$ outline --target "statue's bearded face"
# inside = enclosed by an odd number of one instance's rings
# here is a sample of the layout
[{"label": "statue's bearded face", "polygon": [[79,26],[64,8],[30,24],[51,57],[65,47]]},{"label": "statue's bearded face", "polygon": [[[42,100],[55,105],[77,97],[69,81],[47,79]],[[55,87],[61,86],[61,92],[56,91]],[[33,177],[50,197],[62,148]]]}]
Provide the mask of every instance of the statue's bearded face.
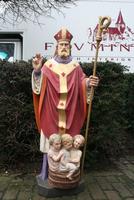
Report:
[{"label": "statue's bearded face", "polygon": [[66,41],[62,41],[58,43],[57,50],[58,56],[60,56],[62,58],[67,58],[70,54],[70,43]]}]

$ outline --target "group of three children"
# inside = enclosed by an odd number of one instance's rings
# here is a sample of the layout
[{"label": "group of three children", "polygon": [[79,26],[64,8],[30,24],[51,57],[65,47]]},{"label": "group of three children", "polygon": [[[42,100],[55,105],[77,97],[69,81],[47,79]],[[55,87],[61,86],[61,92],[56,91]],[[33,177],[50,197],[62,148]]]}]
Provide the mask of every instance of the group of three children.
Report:
[{"label": "group of three children", "polygon": [[72,176],[76,170],[78,170],[80,166],[80,162],[82,154],[82,152],[79,148],[84,144],[84,137],[81,135],[77,135],[73,137],[69,134],[65,134],[61,135],[55,133],[51,135],[49,139],[50,148],[48,152],[48,162],[49,168],[51,171],[58,172],[68,172],[66,176],[68,179],[72,180]]}]

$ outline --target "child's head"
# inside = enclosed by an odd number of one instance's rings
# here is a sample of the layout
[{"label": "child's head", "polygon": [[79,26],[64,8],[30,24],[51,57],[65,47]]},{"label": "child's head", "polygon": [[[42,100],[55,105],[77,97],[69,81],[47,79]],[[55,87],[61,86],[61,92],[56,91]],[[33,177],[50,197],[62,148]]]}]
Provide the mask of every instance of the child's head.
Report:
[{"label": "child's head", "polygon": [[61,136],[62,140],[62,144],[65,149],[69,149],[72,148],[73,144],[73,139],[71,135],[69,134],[64,134]]},{"label": "child's head", "polygon": [[80,149],[81,145],[82,147],[85,141],[84,137],[81,135],[75,135],[73,139],[74,140],[73,144],[74,148],[78,149],[79,147]]},{"label": "child's head", "polygon": [[61,136],[58,134],[55,133],[53,134],[49,137],[49,144],[54,147],[55,150],[59,150],[61,147]]}]

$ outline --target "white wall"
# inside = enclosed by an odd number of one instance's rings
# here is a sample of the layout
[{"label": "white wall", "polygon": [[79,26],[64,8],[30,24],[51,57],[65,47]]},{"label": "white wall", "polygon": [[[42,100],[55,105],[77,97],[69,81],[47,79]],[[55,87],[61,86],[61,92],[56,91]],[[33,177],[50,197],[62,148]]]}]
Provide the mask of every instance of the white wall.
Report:
[{"label": "white wall", "polygon": [[[99,16],[109,16],[112,18],[112,22],[111,27],[115,27],[115,23],[116,23],[119,12],[121,10],[124,20],[126,24],[131,30],[132,34],[128,37],[123,40],[118,40],[114,41],[114,43],[119,47],[115,47],[112,52],[110,48],[105,47],[103,52],[100,48],[98,60],[105,61],[106,59],[110,60],[112,59],[116,62],[120,62],[125,65],[130,65],[130,71],[134,73],[134,20],[132,19],[134,8],[134,2],[131,0],[127,1],[123,0],[118,1],[114,0],[100,1],[80,0],[82,1],[77,2],[77,6],[72,6],[67,9],[62,9],[63,14],[59,14],[54,11],[52,12],[54,18],[49,18],[41,17],[40,22],[44,24],[41,27],[36,24],[30,23],[22,23],[13,27],[8,25],[5,29],[10,31],[12,30],[23,31],[23,55],[25,60],[28,60],[38,52],[39,52],[44,56],[53,55],[54,51],[54,47],[55,41],[53,37],[55,33],[59,31],[62,26],[67,27],[69,31],[73,34],[72,46],[73,46],[72,50],[72,54],[76,59],[78,58],[83,61],[91,62],[95,55],[95,49],[91,50],[91,47],[92,39],[88,37],[89,33],[88,29],[91,28],[92,31],[97,24]],[[50,48],[46,50],[44,49],[45,43],[53,43]],[[130,50],[128,51],[122,47],[122,51],[120,45],[126,45]],[[101,41],[106,45],[113,43],[113,41],[110,43],[109,41]]]}]

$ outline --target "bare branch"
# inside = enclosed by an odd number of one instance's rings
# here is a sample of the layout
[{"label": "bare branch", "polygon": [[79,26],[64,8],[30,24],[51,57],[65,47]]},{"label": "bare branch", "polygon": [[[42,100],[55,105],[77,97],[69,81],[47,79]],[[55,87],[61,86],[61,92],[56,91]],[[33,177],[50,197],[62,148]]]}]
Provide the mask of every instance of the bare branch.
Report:
[{"label": "bare branch", "polygon": [[44,16],[51,17],[52,13],[52,10],[56,10],[58,12],[62,12],[61,9],[62,8],[69,8],[70,5],[75,5],[75,2],[78,0],[0,0],[0,18],[2,22],[14,23],[14,21],[19,23],[21,21],[35,21],[39,22],[38,19],[40,15]]}]

